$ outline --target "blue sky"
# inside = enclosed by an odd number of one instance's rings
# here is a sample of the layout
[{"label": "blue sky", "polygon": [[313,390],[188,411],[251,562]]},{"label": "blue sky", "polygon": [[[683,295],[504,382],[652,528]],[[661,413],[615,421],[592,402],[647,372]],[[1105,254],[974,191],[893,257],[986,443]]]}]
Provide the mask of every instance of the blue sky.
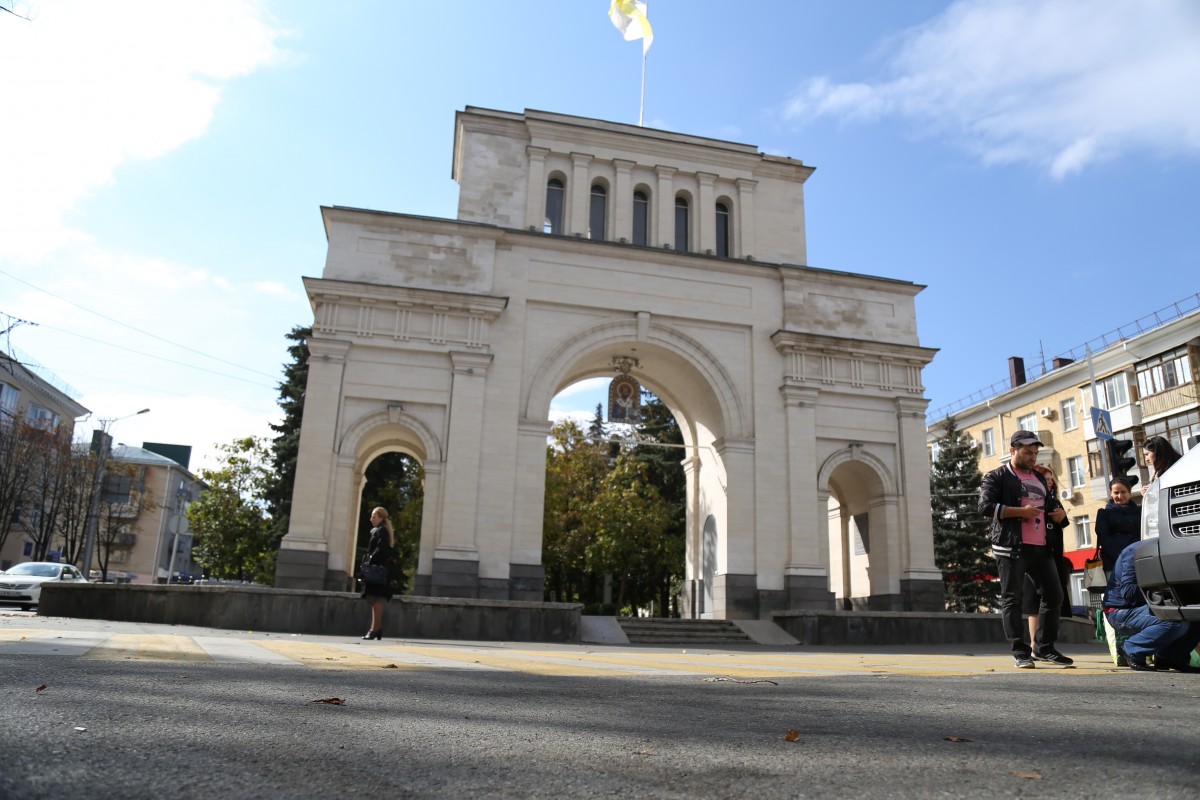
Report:
[{"label": "blue sky", "polygon": [[[38,323],[16,327],[7,343],[53,370],[99,418],[117,418],[149,406],[153,413],[115,423],[117,440],[190,443],[205,460],[216,443],[268,430],[289,328],[312,321],[300,276],[321,274],[326,249],[319,206],[342,205],[453,218],[458,190],[450,177],[454,111],[470,105],[514,111],[530,108],[636,123],[642,47],[623,40],[607,19],[607,0],[522,4],[461,0],[327,3],[305,0],[114,0],[0,0],[32,20],[0,13],[0,115],[6,134],[0,153],[0,313]],[[895,278],[928,286],[917,299],[921,343],[941,350],[923,376],[932,408],[940,408],[1006,377],[1008,356],[1047,359],[1200,291],[1200,4],[1190,0],[979,0],[975,2],[651,0],[648,9],[656,38],[647,58],[646,126],[749,143],[818,168],[806,186],[810,265]],[[589,415],[600,395],[584,390],[560,396],[555,412]]]}]

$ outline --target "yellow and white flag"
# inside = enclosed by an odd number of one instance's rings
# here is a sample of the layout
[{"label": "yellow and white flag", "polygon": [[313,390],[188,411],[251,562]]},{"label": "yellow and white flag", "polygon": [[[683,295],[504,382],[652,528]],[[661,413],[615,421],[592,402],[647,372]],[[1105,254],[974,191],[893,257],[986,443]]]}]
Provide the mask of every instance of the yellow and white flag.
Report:
[{"label": "yellow and white flag", "polygon": [[647,17],[647,8],[646,3],[633,0],[612,0],[609,12],[610,18],[617,29],[621,31],[626,41],[642,39],[643,43],[643,56],[647,53],[653,40],[653,32]]}]

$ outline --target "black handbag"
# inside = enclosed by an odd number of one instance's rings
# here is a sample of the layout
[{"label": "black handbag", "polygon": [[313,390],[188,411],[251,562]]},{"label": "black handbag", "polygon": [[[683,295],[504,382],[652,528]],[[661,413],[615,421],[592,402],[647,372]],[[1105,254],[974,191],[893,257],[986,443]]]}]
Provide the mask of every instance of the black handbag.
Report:
[{"label": "black handbag", "polygon": [[387,567],[383,565],[377,565],[364,562],[360,567],[359,572],[359,576],[364,583],[373,584],[386,584],[388,580],[388,574]]}]

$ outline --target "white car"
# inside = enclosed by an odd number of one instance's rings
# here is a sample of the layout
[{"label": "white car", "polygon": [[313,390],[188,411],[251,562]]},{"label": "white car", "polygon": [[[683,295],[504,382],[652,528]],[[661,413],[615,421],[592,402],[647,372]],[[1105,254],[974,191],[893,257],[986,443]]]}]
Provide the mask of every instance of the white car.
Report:
[{"label": "white car", "polygon": [[87,583],[87,579],[73,565],[49,562],[26,562],[14,566],[4,572],[0,572],[0,605],[19,605],[22,610],[28,610],[39,603],[42,584],[48,581]]}]

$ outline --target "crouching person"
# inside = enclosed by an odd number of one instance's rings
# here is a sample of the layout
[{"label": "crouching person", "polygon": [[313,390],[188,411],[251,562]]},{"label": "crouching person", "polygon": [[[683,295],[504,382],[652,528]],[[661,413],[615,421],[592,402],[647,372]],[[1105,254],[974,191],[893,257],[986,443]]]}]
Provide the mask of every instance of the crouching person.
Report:
[{"label": "crouching person", "polygon": [[[1143,595],[1136,582],[1135,558],[1138,547],[1134,544],[1121,551],[1108,582],[1104,598],[1104,613],[1115,630],[1126,637],[1122,651],[1130,667],[1138,671],[1157,669],[1173,669],[1181,672],[1200,673],[1200,669],[1189,666],[1190,654],[1200,641],[1200,625],[1184,621],[1170,621],[1157,618],[1146,604]],[[1148,662],[1152,656],[1155,662],[1153,668]]]}]

